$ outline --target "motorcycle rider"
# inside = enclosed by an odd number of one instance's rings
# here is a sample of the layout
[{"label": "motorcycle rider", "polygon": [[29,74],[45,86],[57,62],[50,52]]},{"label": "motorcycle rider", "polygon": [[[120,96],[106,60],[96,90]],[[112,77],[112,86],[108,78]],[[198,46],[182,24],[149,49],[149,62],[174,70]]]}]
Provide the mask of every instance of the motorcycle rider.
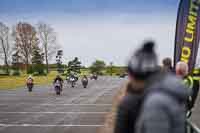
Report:
[{"label": "motorcycle rider", "polygon": [[83,86],[84,86],[85,89],[88,84],[88,79],[86,75],[84,75],[81,81]]},{"label": "motorcycle rider", "polygon": [[91,77],[90,78],[92,81],[93,79],[96,80],[98,79],[98,77],[97,73],[92,73]]},{"label": "motorcycle rider", "polygon": [[27,86],[30,92],[31,92],[34,84],[34,81],[31,75],[30,74],[26,81]]},{"label": "motorcycle rider", "polygon": [[55,78],[53,83],[55,84],[58,80],[59,81],[61,86],[61,91],[63,87],[63,79],[58,75],[57,74],[56,78]]}]

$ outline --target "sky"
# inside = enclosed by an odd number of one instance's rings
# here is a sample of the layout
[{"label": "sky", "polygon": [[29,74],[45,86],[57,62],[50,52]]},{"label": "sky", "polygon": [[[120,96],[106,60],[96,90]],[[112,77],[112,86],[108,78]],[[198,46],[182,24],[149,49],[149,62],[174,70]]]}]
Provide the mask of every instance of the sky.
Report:
[{"label": "sky", "polygon": [[[28,22],[35,25],[39,22],[44,22],[52,26],[55,30],[57,34],[58,42],[61,46],[64,52],[64,62],[67,62],[77,55],[83,63],[83,64],[87,66],[97,59],[105,60],[108,65],[110,61],[117,65],[125,65],[129,56],[135,50],[141,45],[143,41],[148,39],[155,40],[160,60],[165,57],[172,57],[173,55],[175,31],[176,17],[177,16],[178,0],[153,0],[149,1],[145,0],[0,0],[0,20],[10,27],[20,21],[24,22]],[[54,59],[50,62],[54,63]]]}]

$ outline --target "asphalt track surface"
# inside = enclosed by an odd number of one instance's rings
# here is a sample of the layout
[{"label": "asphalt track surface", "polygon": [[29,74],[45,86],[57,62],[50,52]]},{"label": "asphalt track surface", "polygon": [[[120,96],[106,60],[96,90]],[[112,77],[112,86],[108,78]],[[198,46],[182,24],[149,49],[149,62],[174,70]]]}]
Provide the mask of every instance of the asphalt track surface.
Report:
[{"label": "asphalt track surface", "polygon": [[[113,97],[125,80],[115,77],[116,78],[106,77],[102,77],[96,81],[90,81],[88,88],[83,88],[80,82],[78,82],[75,88],[71,88],[67,83],[65,83],[63,92],[61,96],[56,96],[54,90],[52,86],[40,87],[35,87],[32,93],[27,92],[27,89],[25,88],[9,91],[0,91],[0,133],[98,133],[99,128],[103,126],[105,114],[110,110]],[[198,100],[192,116],[192,121],[200,128],[200,97],[198,97]]]},{"label": "asphalt track surface", "polygon": [[109,112],[114,94],[116,93],[118,88],[124,83],[124,79],[107,77],[100,77],[97,81],[91,80],[87,88],[83,88],[80,82],[78,82],[75,88],[71,88],[66,82],[61,96],[56,96],[54,90],[52,86],[40,87],[35,87],[31,93],[27,92],[27,89],[25,88],[9,91],[0,91],[0,133],[96,133],[101,126],[103,125],[104,121],[104,117],[107,112]]}]

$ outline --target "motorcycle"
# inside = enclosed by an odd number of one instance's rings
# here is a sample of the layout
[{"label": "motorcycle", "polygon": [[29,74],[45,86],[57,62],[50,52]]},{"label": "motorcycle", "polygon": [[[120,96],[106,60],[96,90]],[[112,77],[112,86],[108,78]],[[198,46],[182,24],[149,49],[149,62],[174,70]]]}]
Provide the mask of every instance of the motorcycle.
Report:
[{"label": "motorcycle", "polygon": [[76,79],[74,77],[70,77],[69,80],[70,84],[71,82],[71,87],[74,88],[75,86]]},{"label": "motorcycle", "polygon": [[85,78],[82,79],[82,84],[84,88],[87,88],[88,82],[89,81]]},{"label": "motorcycle", "polygon": [[94,74],[89,78],[92,80],[97,80],[98,78],[99,77],[95,74]]},{"label": "motorcycle", "polygon": [[27,83],[27,87],[29,92],[32,92],[33,84],[34,83]]},{"label": "motorcycle", "polygon": [[34,83],[33,85],[33,80],[32,79],[28,79],[27,83],[27,87],[29,92],[32,92],[33,87]]},{"label": "motorcycle", "polygon": [[60,81],[56,81],[56,83],[54,83],[54,85],[55,91],[57,95],[60,95],[62,90],[61,88],[61,84]]}]

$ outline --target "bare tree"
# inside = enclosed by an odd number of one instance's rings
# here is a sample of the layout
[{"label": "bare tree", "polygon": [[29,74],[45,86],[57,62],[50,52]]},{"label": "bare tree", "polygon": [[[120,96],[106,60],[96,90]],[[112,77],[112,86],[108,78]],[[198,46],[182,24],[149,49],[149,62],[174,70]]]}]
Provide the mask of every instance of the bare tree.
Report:
[{"label": "bare tree", "polygon": [[17,24],[14,30],[13,34],[15,38],[15,43],[16,51],[18,51],[20,55],[21,55],[23,59],[22,59],[26,66],[26,70],[28,67],[29,63],[31,63],[30,60],[31,62],[32,49],[34,46],[39,44],[39,39],[38,39],[36,30],[31,24],[27,23],[21,23],[21,22]]},{"label": "bare tree", "polygon": [[9,29],[4,23],[0,22],[0,53],[4,59],[4,63],[6,67],[6,72],[9,73],[9,63],[8,63],[11,47],[10,49],[9,36]]},{"label": "bare tree", "polygon": [[49,25],[41,22],[37,24],[38,32],[42,46],[44,53],[46,65],[46,70],[48,74],[49,70],[49,60],[51,59],[52,55],[56,54],[56,50],[57,51],[59,47],[57,43],[56,42],[56,34],[54,30],[50,25]]}]

